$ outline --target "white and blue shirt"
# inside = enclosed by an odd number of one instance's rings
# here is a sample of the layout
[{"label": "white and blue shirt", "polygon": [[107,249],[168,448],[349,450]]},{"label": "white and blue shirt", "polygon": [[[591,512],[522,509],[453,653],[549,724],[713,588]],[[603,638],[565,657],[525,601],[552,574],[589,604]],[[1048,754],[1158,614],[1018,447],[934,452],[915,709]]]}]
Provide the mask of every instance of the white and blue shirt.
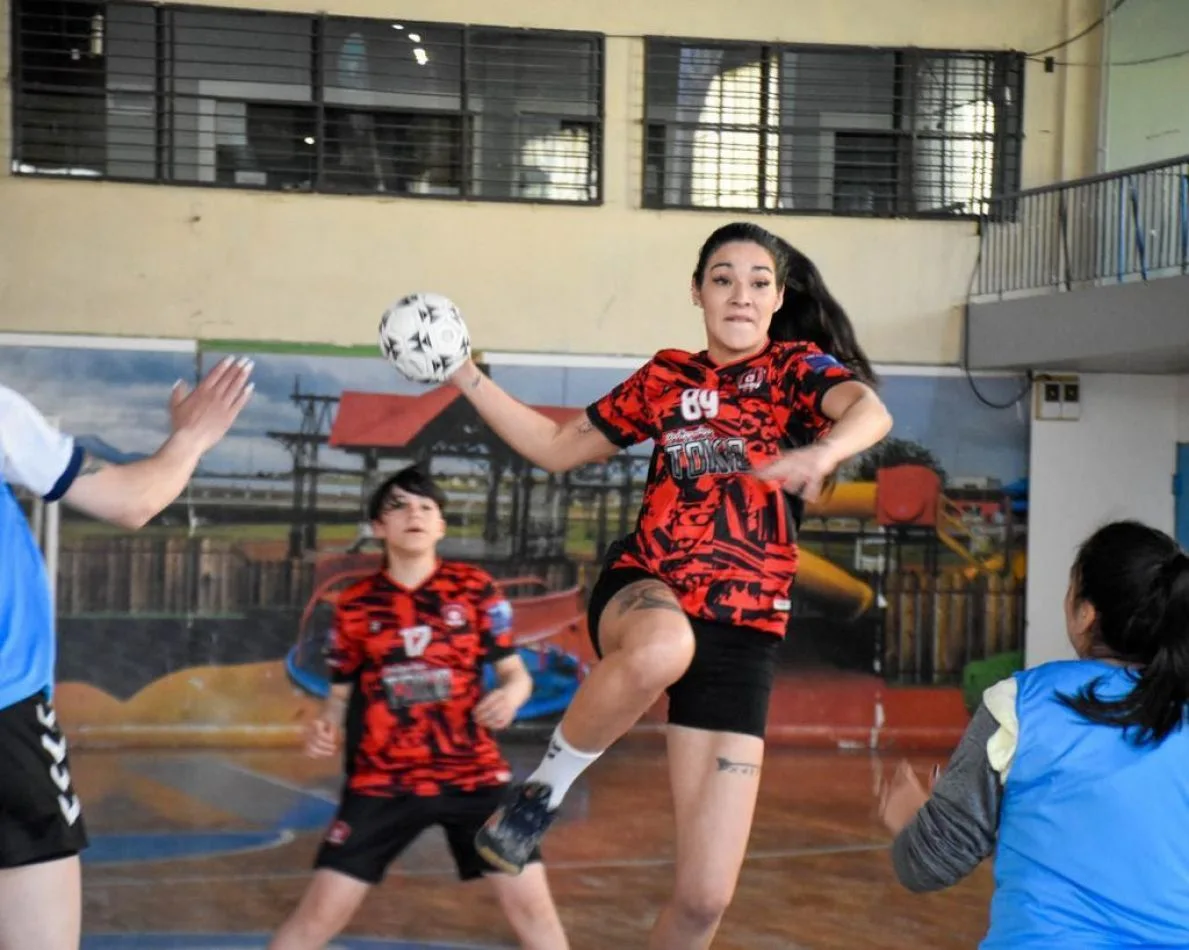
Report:
[{"label": "white and blue shirt", "polygon": [[68,490],[81,468],[83,453],[72,438],[54,429],[30,402],[14,391],[0,384],[0,710],[36,694],[52,691],[56,654],[53,605],[43,559],[28,522],[13,493],[13,485],[25,488],[47,501],[56,501]]}]

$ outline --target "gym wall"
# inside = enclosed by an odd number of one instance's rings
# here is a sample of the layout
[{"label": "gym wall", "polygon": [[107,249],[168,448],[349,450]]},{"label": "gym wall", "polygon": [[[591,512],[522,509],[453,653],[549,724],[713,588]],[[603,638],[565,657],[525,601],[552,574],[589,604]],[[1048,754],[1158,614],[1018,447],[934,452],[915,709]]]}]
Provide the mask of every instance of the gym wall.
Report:
[{"label": "gym wall", "polygon": [[[1079,419],[1032,419],[1030,431],[1030,509],[1028,551],[1026,662],[1029,666],[1074,655],[1066,634],[1063,605],[1076,548],[1099,526],[1115,519],[1134,518],[1165,532],[1177,533],[1174,518],[1178,504],[1174,494],[1178,444],[1189,440],[1189,390],[1183,377],[1167,375],[1081,374],[1079,378],[1081,408]],[[1025,401],[1022,407],[1030,412],[1035,402]]]},{"label": "gym wall", "polygon": [[[337,196],[38,178],[0,174],[0,329],[208,339],[284,340],[348,345],[373,342],[378,315],[393,297],[417,288],[445,292],[461,305],[480,349],[646,355],[663,346],[698,347],[702,332],[687,289],[698,245],[714,227],[743,215],[727,211],[642,210],[644,36],[978,50],[1034,50],[1073,34],[1099,14],[1097,1],[949,0],[941,17],[921,0],[764,0],[733,6],[706,0],[660,3],[409,0],[400,6],[402,19],[605,32],[601,206],[557,206],[377,196]],[[833,291],[850,310],[873,357],[883,362],[954,363],[959,355],[959,315],[975,252],[975,225],[965,220],[896,220],[784,214],[764,216],[765,223],[815,258]],[[1094,164],[1097,81],[1095,70],[1045,72],[1040,62],[1028,62],[1024,84],[1022,186],[1037,185],[1086,173]],[[325,5],[308,0],[260,1],[259,9],[313,12]],[[374,5],[363,0],[332,3],[333,15],[374,15]],[[0,137],[10,146],[10,90],[0,87]],[[8,34],[0,37],[0,68],[10,69]],[[1085,59],[1097,50],[1089,39],[1068,51]],[[9,0],[0,0],[0,15],[7,24]]]}]

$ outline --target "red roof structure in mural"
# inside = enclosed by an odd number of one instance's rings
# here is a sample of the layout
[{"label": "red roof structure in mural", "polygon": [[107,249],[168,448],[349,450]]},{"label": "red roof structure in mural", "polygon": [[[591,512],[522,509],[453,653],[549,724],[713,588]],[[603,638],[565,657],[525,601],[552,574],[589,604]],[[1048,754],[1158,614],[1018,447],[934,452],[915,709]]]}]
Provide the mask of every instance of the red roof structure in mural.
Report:
[{"label": "red roof structure in mural", "polygon": [[[328,440],[330,446],[350,451],[374,449],[389,450],[410,450],[424,440],[431,425],[445,416],[459,414],[452,422],[480,422],[478,415],[453,386],[443,386],[418,395],[405,395],[351,391],[343,391]],[[537,410],[556,422],[563,422],[580,411],[577,407],[533,406]]]},{"label": "red roof structure in mural", "polygon": [[442,387],[419,395],[404,395],[343,391],[329,436],[329,446],[345,449],[382,448],[407,448],[429,423],[446,411],[461,395],[452,387]]}]

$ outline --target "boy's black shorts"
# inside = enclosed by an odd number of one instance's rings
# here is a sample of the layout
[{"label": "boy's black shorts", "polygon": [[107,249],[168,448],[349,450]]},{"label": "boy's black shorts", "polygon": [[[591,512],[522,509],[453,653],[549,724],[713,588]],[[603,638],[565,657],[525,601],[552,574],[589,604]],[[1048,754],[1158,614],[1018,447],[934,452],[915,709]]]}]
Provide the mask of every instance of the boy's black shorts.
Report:
[{"label": "boy's black shorts", "polygon": [[[315,859],[315,868],[331,869],[371,884],[379,883],[394,860],[427,828],[438,824],[444,829],[460,880],[471,880],[497,871],[477,853],[474,843],[476,834],[502,801],[505,786],[495,786],[471,792],[448,792],[434,796],[405,795],[390,797],[369,796],[347,791]],[[530,863],[542,860],[539,851],[535,851]]]}]

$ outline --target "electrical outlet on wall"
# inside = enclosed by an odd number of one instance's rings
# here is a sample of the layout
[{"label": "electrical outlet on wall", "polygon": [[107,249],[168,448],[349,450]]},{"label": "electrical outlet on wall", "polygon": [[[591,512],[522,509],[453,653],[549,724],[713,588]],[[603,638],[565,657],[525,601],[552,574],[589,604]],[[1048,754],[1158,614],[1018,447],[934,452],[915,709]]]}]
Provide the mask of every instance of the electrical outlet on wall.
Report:
[{"label": "electrical outlet on wall", "polygon": [[1076,378],[1061,382],[1061,419],[1076,420],[1080,417],[1081,404],[1080,399],[1080,382]]},{"label": "electrical outlet on wall", "polygon": [[1036,384],[1037,390],[1037,396],[1036,419],[1052,420],[1061,418],[1061,403],[1060,384],[1056,382],[1047,380],[1038,380]]},{"label": "electrical outlet on wall", "polygon": [[1080,379],[1075,375],[1038,374],[1035,378],[1034,417],[1039,420],[1060,421],[1074,421],[1080,418],[1081,406]]}]

